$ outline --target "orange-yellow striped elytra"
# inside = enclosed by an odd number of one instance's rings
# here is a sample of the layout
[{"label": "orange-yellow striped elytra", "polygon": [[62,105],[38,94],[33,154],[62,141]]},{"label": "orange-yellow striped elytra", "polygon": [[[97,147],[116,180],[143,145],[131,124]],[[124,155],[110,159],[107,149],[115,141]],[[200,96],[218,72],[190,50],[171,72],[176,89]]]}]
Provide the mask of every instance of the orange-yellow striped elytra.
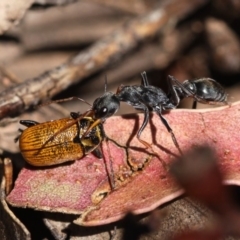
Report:
[{"label": "orange-yellow striped elytra", "polygon": [[[35,166],[47,166],[59,164],[65,162],[79,159],[83,157],[87,154],[96,150],[104,138],[104,132],[102,124],[100,123],[90,129],[95,121],[92,117],[86,117],[80,118],[78,113],[71,113],[72,117],[55,120],[42,123],[38,123],[30,120],[21,120],[20,123],[28,128],[21,130],[21,135],[15,141],[19,140],[19,147],[22,155],[28,164]],[[77,117],[80,120],[76,121]],[[65,129],[62,132],[61,129]]]}]

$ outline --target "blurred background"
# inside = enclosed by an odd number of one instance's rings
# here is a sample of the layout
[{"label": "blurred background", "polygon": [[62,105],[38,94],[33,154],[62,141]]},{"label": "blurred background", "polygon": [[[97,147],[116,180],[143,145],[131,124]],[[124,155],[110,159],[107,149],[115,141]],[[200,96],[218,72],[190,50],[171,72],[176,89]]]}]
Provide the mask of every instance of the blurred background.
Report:
[{"label": "blurred background", "polygon": [[[139,84],[141,80],[140,75],[141,71],[147,71],[150,83],[160,87],[167,91],[166,79],[169,74],[181,81],[204,77],[210,77],[221,83],[227,90],[229,102],[240,100],[239,87],[240,59],[239,27],[240,7],[239,1],[231,0],[227,1],[213,0],[211,1],[203,1],[204,4],[192,9],[189,13],[180,20],[176,20],[174,14],[165,26],[152,37],[144,40],[135,47],[102,69],[92,73],[86,78],[79,79],[78,83],[53,98],[57,99],[74,96],[80,97],[91,103],[104,92],[104,80],[106,75],[108,80],[108,90],[114,92],[120,84],[128,85]],[[33,3],[16,26],[12,26],[0,36],[0,70],[1,90],[15,84],[38,76],[42,73],[55,67],[69,60],[76,54],[86,49],[96,42],[130,21],[161,7],[175,1],[146,1],[142,0],[120,1],[103,0],[83,1],[43,1],[38,0]],[[68,111],[85,111],[88,107],[81,103],[74,101],[64,103]],[[182,101],[181,108],[191,108],[191,100]],[[133,112],[131,107],[124,109],[125,104],[117,114]],[[182,4],[187,7],[189,1],[184,0]],[[198,107],[210,107],[198,104]]]},{"label": "blurred background", "polygon": [[[108,59],[108,63],[98,69],[89,72],[75,81],[73,85],[55,95],[52,99],[59,99],[77,96],[92,104],[95,99],[104,93],[104,81],[107,76],[107,90],[115,93],[119,85],[139,85],[141,80],[140,73],[146,70],[150,84],[158,86],[167,92],[167,76],[172,75],[180,81],[205,77],[213,78],[224,86],[228,95],[228,102],[234,102],[240,100],[240,35],[240,1],[236,0],[223,1],[219,0],[157,0],[124,0],[120,1],[108,0],[92,0],[84,1],[62,0],[20,0],[16,1],[0,0],[0,92],[27,80],[36,78],[41,74],[69,61],[77,54],[86,51],[103,38],[110,36],[114,32],[132,22],[144,21],[144,16],[150,16],[154,19],[154,10],[162,10],[162,14],[166,10],[165,6],[168,4],[172,5],[172,13],[167,15],[164,27],[160,27],[149,37],[143,38],[138,42],[137,36],[134,47],[129,47],[124,53],[118,52],[117,57]],[[34,112],[27,112],[15,119],[13,124],[6,126],[2,123],[0,129],[0,148],[6,156],[10,157],[19,170],[25,162],[18,161],[21,157],[19,153],[18,144],[13,144],[13,140],[18,134],[18,119],[31,119],[41,122],[68,116],[70,111],[83,112],[90,107],[79,101],[71,101],[62,104],[64,108],[50,106],[41,108]],[[27,217],[38,212],[30,210],[30,215],[27,215],[25,210],[17,209],[22,216],[26,216],[30,228],[36,228],[36,222]],[[118,114],[130,113],[134,111],[132,107],[123,104]],[[180,104],[179,108],[191,108],[192,100],[187,98]],[[197,108],[216,106],[199,104]],[[128,35],[122,29],[122,38]],[[36,236],[34,239],[43,239],[42,235]],[[186,14],[182,13],[186,10]]]}]

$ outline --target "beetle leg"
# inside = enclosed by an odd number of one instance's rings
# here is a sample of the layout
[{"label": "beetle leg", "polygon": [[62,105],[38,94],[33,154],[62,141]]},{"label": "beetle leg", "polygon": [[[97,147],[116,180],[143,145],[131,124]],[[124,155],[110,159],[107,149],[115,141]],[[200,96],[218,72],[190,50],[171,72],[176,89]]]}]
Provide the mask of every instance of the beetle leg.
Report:
[{"label": "beetle leg", "polygon": [[92,153],[97,157],[97,158],[102,159],[103,157],[102,153],[99,147],[95,149],[95,151],[94,149]]},{"label": "beetle leg", "polygon": [[[15,144],[17,141],[18,141],[21,134],[20,135],[19,135],[15,138],[14,139]],[[19,132],[22,133],[24,131],[22,129],[18,129]]]},{"label": "beetle leg", "polygon": [[38,122],[31,120],[20,120],[19,123],[27,127],[36,126],[34,125],[40,124]]},{"label": "beetle leg", "polygon": [[[31,127],[36,125],[39,124],[38,122],[30,120],[20,120],[20,124],[21,124],[27,127]],[[20,135],[15,138],[14,141],[16,143],[18,141],[21,134]],[[18,129],[19,132],[21,133],[24,131],[22,129]]]},{"label": "beetle leg", "polygon": [[79,118],[81,114],[78,112],[70,112],[70,116],[74,119],[75,119]]}]

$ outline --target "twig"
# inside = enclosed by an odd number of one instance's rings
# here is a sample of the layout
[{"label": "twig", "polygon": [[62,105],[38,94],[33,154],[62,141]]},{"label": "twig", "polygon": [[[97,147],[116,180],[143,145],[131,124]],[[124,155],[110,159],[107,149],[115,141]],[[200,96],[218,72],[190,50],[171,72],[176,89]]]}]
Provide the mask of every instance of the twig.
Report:
[{"label": "twig", "polygon": [[70,3],[77,1],[75,0],[35,0],[34,3],[44,5],[61,5],[72,4]]},{"label": "twig", "polygon": [[91,2],[95,2],[97,3],[105,6],[114,8],[120,11],[132,14],[142,14],[144,13],[151,8],[153,8],[154,2],[156,6],[156,2],[158,1],[141,1],[135,0],[131,1],[127,0],[118,1],[106,0],[91,0]]}]

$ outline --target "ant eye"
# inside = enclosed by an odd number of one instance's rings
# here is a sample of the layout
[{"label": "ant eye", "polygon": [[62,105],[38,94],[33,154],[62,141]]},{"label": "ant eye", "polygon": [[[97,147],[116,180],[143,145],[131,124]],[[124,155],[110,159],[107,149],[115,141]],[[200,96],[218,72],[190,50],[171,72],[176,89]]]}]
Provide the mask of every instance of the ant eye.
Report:
[{"label": "ant eye", "polygon": [[107,112],[107,108],[105,107],[104,106],[101,110],[102,113],[106,113]]}]

